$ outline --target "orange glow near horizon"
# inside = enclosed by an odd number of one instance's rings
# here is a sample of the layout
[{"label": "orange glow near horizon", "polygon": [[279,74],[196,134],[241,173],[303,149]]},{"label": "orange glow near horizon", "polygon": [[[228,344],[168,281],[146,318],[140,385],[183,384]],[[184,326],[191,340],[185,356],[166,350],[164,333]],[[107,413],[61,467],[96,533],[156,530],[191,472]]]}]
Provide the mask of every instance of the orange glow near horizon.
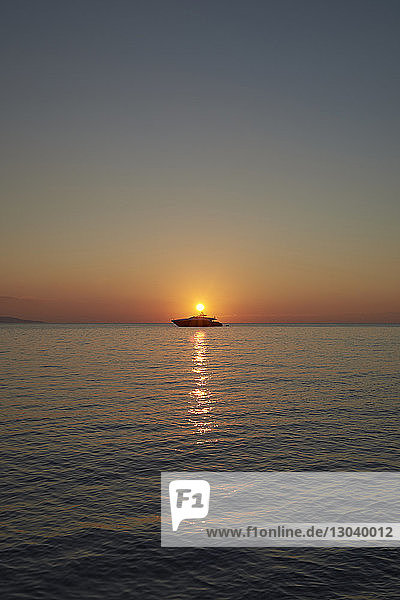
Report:
[{"label": "orange glow near horizon", "polygon": [[[217,289],[205,283],[208,312],[225,322],[399,322],[400,316],[394,285],[387,285],[378,289],[376,278],[368,281],[355,278],[351,281],[329,280],[321,277],[319,282],[294,277],[285,282],[269,278],[268,290],[261,287],[262,279],[258,282],[250,276],[248,283],[234,291],[234,281],[226,281],[224,287]],[[192,314],[193,296],[183,282],[173,281],[156,287],[142,283],[129,290],[122,280],[105,287],[98,285],[93,277],[91,290],[70,278],[68,287],[65,279],[62,285],[44,286],[43,291],[36,285],[34,290],[27,284],[23,289],[12,286],[11,291],[0,298],[0,316],[7,316],[53,322],[169,322],[172,318],[183,317]],[[158,301],[160,297],[164,298],[163,302]]]},{"label": "orange glow near horizon", "polygon": [[96,236],[89,230],[67,230],[58,240],[53,230],[44,231],[38,246],[33,245],[34,230],[21,225],[18,233],[4,234],[3,243],[17,249],[3,261],[2,287],[0,291],[0,316],[56,322],[170,322],[171,318],[189,316],[196,305],[206,306],[209,313],[226,322],[400,322],[400,282],[396,274],[395,243],[389,236],[380,243],[370,244],[371,232],[365,232],[365,239],[347,240],[337,231],[338,240],[333,236],[323,239],[318,230],[308,237],[302,236],[300,222],[279,240],[265,222],[261,228],[255,220],[251,231],[244,224],[223,223],[217,231],[203,228],[201,242],[206,242],[201,261],[194,263],[192,258],[199,241],[187,235],[183,223],[176,225],[170,220],[168,229],[153,227],[133,238],[121,220],[115,225],[101,222],[98,216]]}]

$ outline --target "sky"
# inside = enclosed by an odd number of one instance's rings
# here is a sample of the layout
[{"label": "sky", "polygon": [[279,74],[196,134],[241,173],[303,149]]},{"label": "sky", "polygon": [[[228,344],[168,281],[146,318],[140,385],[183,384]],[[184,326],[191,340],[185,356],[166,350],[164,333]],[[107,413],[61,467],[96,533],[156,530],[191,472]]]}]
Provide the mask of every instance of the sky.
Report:
[{"label": "sky", "polygon": [[399,199],[400,5],[397,1],[343,0],[253,0],[69,1],[2,1],[0,24],[1,130],[0,315],[49,321],[163,322],[195,313],[195,304],[204,303],[206,312],[230,322],[400,322],[400,204]]}]

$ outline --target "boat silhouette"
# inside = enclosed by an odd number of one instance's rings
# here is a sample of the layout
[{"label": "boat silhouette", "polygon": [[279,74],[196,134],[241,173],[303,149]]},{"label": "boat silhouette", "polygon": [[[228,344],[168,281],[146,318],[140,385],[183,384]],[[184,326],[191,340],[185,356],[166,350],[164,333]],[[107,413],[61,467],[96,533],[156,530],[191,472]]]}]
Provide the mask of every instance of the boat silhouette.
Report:
[{"label": "boat silhouette", "polygon": [[171,322],[180,327],[223,327],[222,323],[218,322],[215,317],[209,317],[205,315],[202,311],[199,315],[186,318],[172,319]]}]

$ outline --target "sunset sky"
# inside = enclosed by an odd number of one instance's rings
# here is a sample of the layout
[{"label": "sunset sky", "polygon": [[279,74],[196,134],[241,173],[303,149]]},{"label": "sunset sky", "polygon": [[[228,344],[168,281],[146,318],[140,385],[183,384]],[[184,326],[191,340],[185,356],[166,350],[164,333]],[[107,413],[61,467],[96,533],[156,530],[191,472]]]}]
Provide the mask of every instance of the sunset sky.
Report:
[{"label": "sunset sky", "polygon": [[1,262],[0,315],[52,321],[104,321],[161,322],[195,313],[195,305],[202,301],[206,311],[230,322],[400,322],[400,169],[399,1],[217,0],[30,1],[8,0],[2,3],[0,24],[1,68]]}]

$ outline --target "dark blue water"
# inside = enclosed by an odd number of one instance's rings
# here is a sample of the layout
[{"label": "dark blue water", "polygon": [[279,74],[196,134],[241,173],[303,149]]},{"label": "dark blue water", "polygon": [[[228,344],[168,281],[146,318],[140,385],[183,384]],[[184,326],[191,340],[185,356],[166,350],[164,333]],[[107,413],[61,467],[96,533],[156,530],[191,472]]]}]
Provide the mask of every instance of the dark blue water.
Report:
[{"label": "dark blue water", "polygon": [[99,326],[1,325],[1,347],[3,490],[1,529],[2,588],[4,598],[39,599],[111,599],[146,598],[194,599],[292,598],[365,600],[399,598],[399,551],[394,549],[207,549],[161,548],[159,530],[159,471],[204,470],[398,470],[400,462],[399,409],[399,327],[300,327],[236,326],[215,330],[178,329],[171,326]]}]

